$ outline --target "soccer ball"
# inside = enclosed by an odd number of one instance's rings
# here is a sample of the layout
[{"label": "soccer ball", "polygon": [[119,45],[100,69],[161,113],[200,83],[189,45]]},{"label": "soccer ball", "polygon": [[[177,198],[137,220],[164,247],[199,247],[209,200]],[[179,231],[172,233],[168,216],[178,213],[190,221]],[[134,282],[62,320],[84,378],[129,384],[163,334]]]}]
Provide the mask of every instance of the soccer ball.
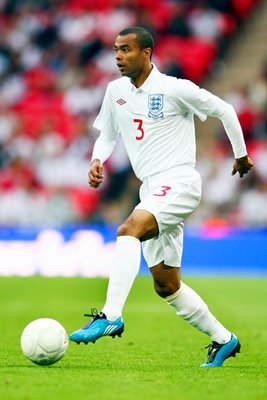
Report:
[{"label": "soccer ball", "polygon": [[23,331],[21,337],[21,348],[24,355],[35,364],[42,365],[50,365],[55,363],[63,357],[68,347],[68,336],[63,326],[56,320],[48,318],[41,318],[33,321],[28,324]]}]

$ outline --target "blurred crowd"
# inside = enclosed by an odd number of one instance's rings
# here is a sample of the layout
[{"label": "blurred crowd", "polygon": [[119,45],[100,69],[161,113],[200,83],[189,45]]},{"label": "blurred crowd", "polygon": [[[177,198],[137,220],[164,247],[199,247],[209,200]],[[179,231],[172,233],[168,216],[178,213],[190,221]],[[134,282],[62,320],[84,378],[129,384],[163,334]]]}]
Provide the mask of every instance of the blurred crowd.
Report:
[{"label": "blurred crowd", "polygon": [[[134,177],[122,144],[119,140],[115,150],[106,164],[106,181],[99,191],[89,188],[87,182],[87,173],[94,142],[98,134],[91,126],[99,110],[108,82],[119,77],[114,59],[113,44],[117,33],[124,28],[133,25],[140,25],[150,30],[155,38],[156,45],[153,60],[161,71],[176,77],[190,79],[198,84],[211,73],[223,55],[230,39],[249,16],[257,0],[160,0],[156,2],[149,0],[0,0],[0,225],[56,225],[97,222],[118,223],[136,205],[140,182]],[[204,188],[202,204],[198,212],[189,220],[189,224],[200,226],[231,224],[261,226],[267,223],[267,63],[252,82],[245,87],[232,90],[226,100],[233,104],[238,114],[251,153],[255,161],[254,172],[244,180],[233,179],[230,174],[233,159],[224,133],[218,132],[215,146],[209,149],[200,149],[197,167],[202,174]]]}]

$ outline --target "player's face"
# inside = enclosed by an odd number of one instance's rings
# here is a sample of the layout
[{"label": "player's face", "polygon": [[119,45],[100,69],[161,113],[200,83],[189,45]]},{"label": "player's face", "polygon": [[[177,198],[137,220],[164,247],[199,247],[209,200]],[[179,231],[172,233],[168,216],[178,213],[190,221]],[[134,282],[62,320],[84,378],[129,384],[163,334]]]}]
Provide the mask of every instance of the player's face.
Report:
[{"label": "player's face", "polygon": [[132,33],[124,36],[119,35],[116,39],[114,46],[116,62],[121,74],[130,78],[134,81],[141,75],[145,68],[146,62],[150,60],[150,49],[140,49],[138,44],[135,39],[136,39],[136,34]]}]

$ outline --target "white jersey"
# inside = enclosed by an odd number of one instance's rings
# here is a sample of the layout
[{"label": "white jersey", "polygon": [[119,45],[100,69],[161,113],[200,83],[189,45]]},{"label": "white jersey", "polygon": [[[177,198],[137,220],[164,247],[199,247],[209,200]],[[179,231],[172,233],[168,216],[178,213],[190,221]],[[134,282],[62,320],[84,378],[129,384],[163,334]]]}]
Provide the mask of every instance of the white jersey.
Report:
[{"label": "white jersey", "polygon": [[100,112],[95,121],[94,126],[102,132],[95,144],[92,159],[98,158],[103,162],[107,159],[113,150],[116,142],[117,136],[121,134],[131,163],[136,176],[142,180],[146,177],[173,167],[182,165],[195,166],[196,150],[195,138],[194,115],[197,115],[203,122],[209,115],[221,118],[232,145],[236,159],[247,154],[242,132],[235,112],[232,106],[216,96],[189,81],[168,76],[159,72],[154,65],[152,71],[141,87],[136,88],[126,76],[109,83]]}]

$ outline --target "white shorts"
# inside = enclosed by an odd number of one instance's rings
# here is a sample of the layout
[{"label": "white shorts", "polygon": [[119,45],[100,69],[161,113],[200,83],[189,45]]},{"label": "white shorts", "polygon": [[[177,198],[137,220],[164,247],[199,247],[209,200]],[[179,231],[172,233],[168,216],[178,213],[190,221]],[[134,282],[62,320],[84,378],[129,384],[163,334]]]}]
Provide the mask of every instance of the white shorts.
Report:
[{"label": "white shorts", "polygon": [[187,166],[180,166],[168,170],[145,178],[140,189],[140,196],[141,202],[134,208],[146,210],[153,214],[157,221],[159,230],[159,236],[142,242],[143,254],[147,263],[150,268],[163,261],[167,266],[179,267],[181,264],[183,245],[183,234],[184,220],[194,212],[198,206],[201,198],[201,179],[199,174],[194,168]]}]

